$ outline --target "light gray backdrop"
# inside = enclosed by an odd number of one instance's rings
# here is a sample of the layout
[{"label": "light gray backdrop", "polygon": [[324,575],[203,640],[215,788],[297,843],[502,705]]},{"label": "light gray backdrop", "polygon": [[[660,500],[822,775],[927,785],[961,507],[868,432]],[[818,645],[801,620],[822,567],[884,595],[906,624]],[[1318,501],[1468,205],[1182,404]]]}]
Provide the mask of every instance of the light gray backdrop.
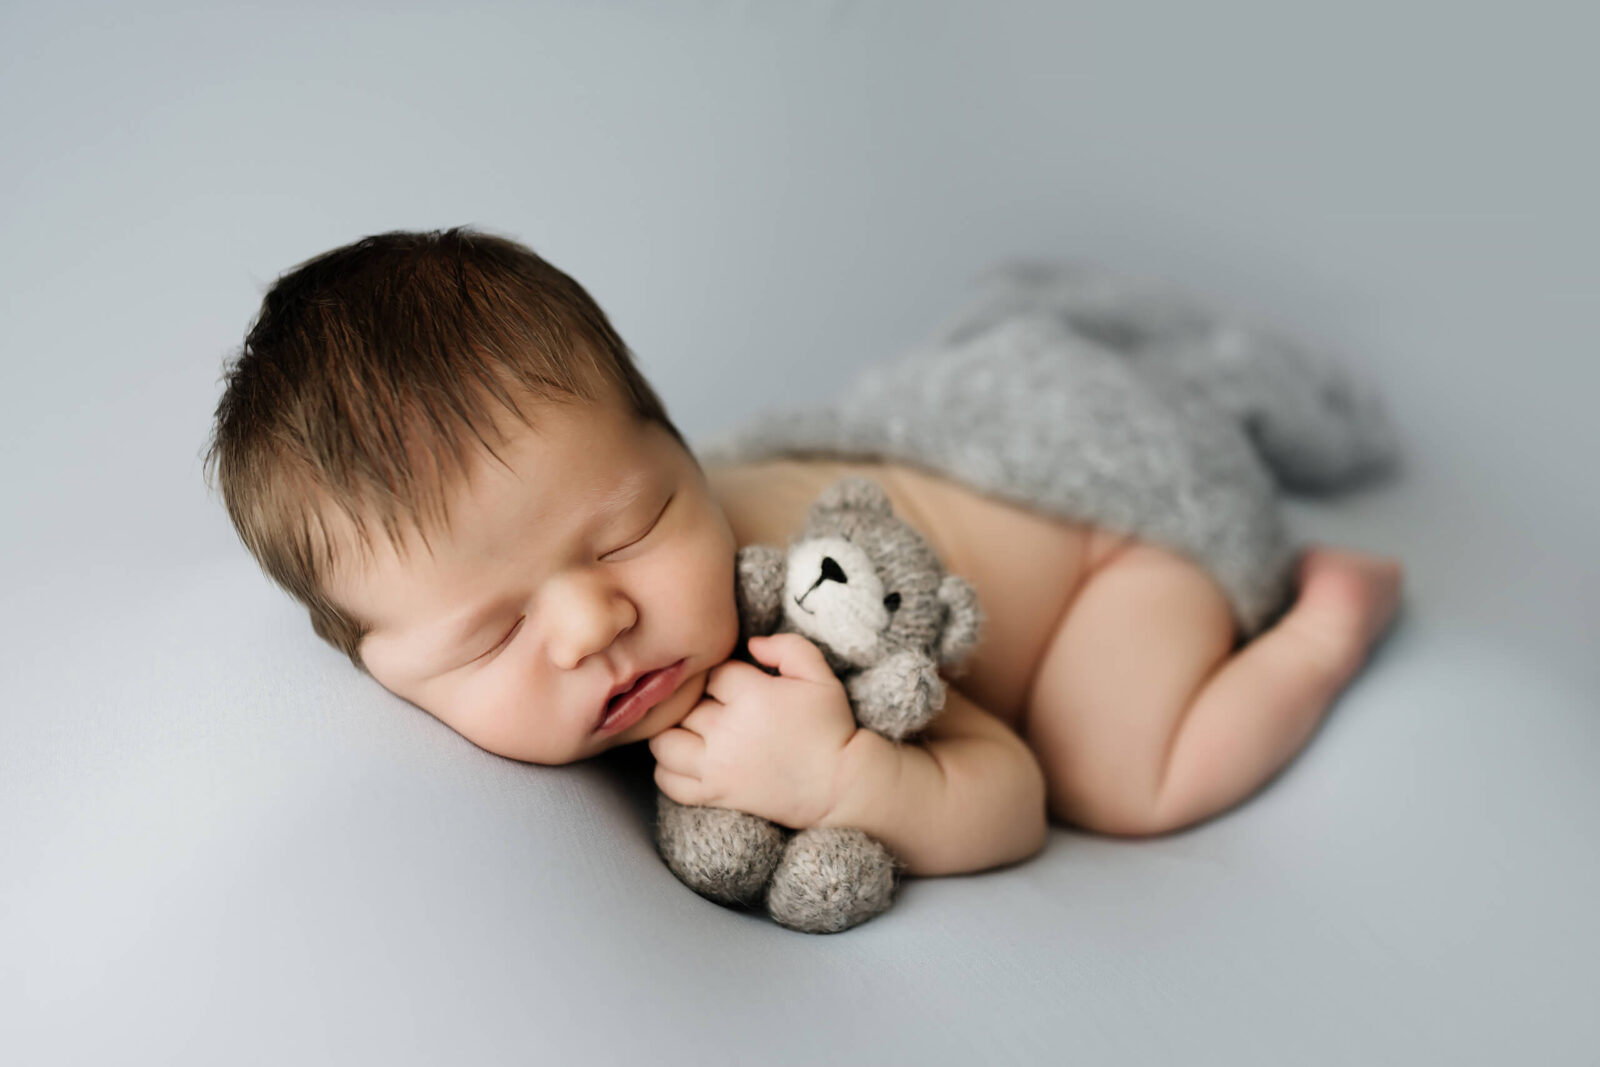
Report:
[{"label": "light gray backdrop", "polygon": [[[901,3],[24,4],[0,5],[0,535],[0,1054],[7,1063],[849,1062],[1594,1062],[1599,830],[1597,392],[1597,18],[1581,3]],[[891,914],[838,938],[806,938],[706,903],[679,887],[651,852],[639,765],[531,768],[485,755],[355,673],[255,571],[201,480],[200,459],[222,369],[272,278],[303,258],[371,232],[465,223],[521,238],[591,288],[692,438],[723,428],[762,402],[822,399],[858,365],[916,342],[982,266],[1010,254],[1081,257],[1182,283],[1335,351],[1383,385],[1408,441],[1406,476],[1384,488],[1290,510],[1304,536],[1402,556],[1410,581],[1405,619],[1301,759],[1249,806],[1188,834],[1134,844],[1057,831],[1045,856],[1005,872],[909,883]]]}]

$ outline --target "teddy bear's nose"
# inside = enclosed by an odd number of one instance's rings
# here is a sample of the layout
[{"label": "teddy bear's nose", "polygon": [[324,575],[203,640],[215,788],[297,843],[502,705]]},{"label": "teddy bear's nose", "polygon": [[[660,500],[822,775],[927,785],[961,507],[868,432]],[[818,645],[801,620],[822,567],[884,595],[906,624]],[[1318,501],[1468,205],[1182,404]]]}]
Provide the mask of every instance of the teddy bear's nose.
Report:
[{"label": "teddy bear's nose", "polygon": [[847,584],[847,578],[841,567],[833,558],[824,556],[821,561],[822,580],[831,580]]}]

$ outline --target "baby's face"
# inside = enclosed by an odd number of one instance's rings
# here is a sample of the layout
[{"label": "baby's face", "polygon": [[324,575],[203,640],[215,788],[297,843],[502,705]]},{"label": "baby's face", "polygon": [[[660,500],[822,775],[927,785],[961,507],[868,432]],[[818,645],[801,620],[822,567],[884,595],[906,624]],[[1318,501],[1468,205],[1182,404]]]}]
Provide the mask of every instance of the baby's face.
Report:
[{"label": "baby's face", "polygon": [[[376,558],[331,583],[332,597],[375,626],[360,648],[369,672],[387,689],[429,712],[486,751],[528,762],[563,765],[674,727],[700,701],[708,671],[731,656],[738,634],[734,588],[736,543],[730,527],[694,460],[666,430],[605,405],[540,403],[532,413],[537,433],[510,419],[507,446],[497,449],[509,469],[479,455],[469,481],[452,487],[451,530],[430,536],[434,554],[414,541],[404,561],[378,536]],[[646,688],[667,690],[636,722],[599,726],[609,695],[643,672],[678,667]]]}]

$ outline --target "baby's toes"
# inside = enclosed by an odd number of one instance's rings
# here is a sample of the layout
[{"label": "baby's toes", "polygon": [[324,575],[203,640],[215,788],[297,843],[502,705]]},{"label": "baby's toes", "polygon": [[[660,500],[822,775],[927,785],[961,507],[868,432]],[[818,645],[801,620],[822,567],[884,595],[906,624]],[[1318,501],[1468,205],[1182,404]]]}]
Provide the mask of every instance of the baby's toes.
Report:
[{"label": "baby's toes", "polygon": [[1330,607],[1337,603],[1358,614],[1367,614],[1387,604],[1391,609],[1398,596],[1403,578],[1403,566],[1398,558],[1360,553],[1321,546],[1311,546],[1305,551],[1300,562],[1299,577],[1302,600],[1328,601]]},{"label": "baby's toes", "polygon": [[1363,660],[1367,650],[1389,624],[1398,606],[1404,571],[1398,559],[1314,545],[1306,550],[1300,565],[1300,591],[1295,607],[1298,626],[1316,635],[1318,639],[1342,650],[1351,667]]}]

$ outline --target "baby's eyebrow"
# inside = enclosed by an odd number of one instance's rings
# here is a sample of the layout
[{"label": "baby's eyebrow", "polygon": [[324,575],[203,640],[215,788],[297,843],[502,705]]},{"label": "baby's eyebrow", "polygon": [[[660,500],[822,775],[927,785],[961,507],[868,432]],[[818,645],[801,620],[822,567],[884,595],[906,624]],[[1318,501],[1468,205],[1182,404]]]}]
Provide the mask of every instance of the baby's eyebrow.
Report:
[{"label": "baby's eyebrow", "polygon": [[630,506],[644,495],[651,482],[650,471],[638,469],[606,492],[599,498],[596,514],[598,518],[608,518],[613,514]]}]

